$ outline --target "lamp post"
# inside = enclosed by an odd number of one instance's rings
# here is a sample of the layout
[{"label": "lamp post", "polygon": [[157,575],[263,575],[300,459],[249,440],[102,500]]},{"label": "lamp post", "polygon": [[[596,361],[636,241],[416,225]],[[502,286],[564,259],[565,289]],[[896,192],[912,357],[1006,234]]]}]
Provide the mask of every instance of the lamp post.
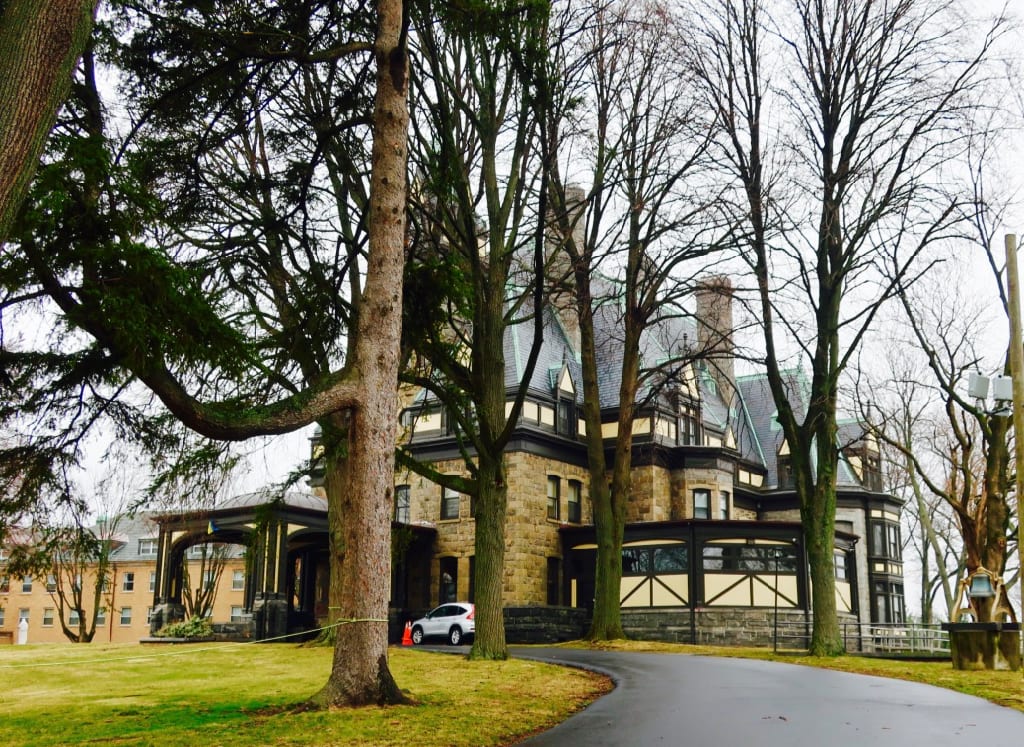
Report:
[{"label": "lamp post", "polygon": [[1010,353],[1010,366],[1012,383],[1013,417],[1016,470],[1016,486],[1018,529],[1018,558],[1020,573],[1022,616],[1024,619],[1024,543],[1021,539],[1024,516],[1024,502],[1021,497],[1024,493],[1024,444],[1024,349],[1022,343],[1019,279],[1017,264],[1017,240],[1015,234],[1005,234],[1004,241],[1006,254],[1007,298],[1009,307],[1010,337],[1009,343]]},{"label": "lamp post", "polygon": [[778,634],[778,603],[779,593],[778,586],[779,574],[778,572],[779,560],[782,553],[782,549],[778,547],[773,548],[774,570],[774,610],[773,633],[773,653],[777,654]]}]

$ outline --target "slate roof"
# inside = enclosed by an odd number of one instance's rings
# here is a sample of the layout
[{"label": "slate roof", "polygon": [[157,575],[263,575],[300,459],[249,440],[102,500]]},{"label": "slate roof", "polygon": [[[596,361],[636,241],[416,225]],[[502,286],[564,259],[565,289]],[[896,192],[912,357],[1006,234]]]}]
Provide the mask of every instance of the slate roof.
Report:
[{"label": "slate roof", "polygon": [[[741,458],[766,468],[765,489],[778,488],[777,455],[783,440],[782,430],[775,417],[776,408],[764,373],[736,377],[736,395],[730,403],[724,401],[706,364],[697,362],[696,379],[700,391],[703,428],[724,435],[731,427]],[[602,409],[615,409],[618,403],[622,357],[622,330],[621,305],[611,282],[605,279],[595,279],[595,294],[609,299],[597,307],[594,315],[598,363],[598,382]],[[550,396],[554,393],[563,367],[567,367],[575,385],[577,403],[583,402],[582,373],[579,355],[556,311],[545,308],[544,340],[528,388],[535,393]],[[641,367],[651,368],[671,357],[684,347],[697,342],[697,322],[681,311],[667,315],[645,331],[641,339]],[[527,304],[521,314],[522,321],[506,328],[503,346],[506,361],[505,384],[508,391],[517,387],[522,379],[534,336],[531,307]],[[803,417],[809,395],[809,382],[805,373],[798,368],[783,372],[784,380],[799,417]],[[841,444],[857,441],[864,434],[856,421],[841,425]],[[860,485],[849,465],[841,458],[838,481],[841,486],[852,487]],[[647,382],[637,393],[638,402],[648,399],[652,382]]]}]

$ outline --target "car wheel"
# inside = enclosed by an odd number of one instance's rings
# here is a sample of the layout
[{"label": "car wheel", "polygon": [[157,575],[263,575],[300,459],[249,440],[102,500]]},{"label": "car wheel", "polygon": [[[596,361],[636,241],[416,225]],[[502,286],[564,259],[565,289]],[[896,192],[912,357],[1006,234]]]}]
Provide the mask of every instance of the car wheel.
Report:
[{"label": "car wheel", "polygon": [[419,645],[423,642],[423,631],[420,626],[416,626],[412,628],[411,637],[414,644]]},{"label": "car wheel", "polygon": [[456,646],[459,645],[462,640],[462,633],[461,629],[457,626],[453,626],[449,632],[448,638],[450,645]]}]

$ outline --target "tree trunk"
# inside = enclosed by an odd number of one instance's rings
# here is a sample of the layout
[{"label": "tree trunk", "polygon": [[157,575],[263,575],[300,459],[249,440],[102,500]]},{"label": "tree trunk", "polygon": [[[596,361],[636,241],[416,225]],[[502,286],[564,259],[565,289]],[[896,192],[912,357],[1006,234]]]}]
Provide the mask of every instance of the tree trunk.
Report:
[{"label": "tree trunk", "polygon": [[404,257],[408,104],[407,20],[401,0],[379,0],[375,55],[377,67],[369,224],[369,249],[365,291],[358,311],[355,367],[359,373],[357,405],[351,409],[347,446],[348,484],[329,491],[329,514],[333,505],[331,552],[341,568],[331,577],[338,587],[331,595],[338,604],[338,622],[332,670],[327,683],[312,701],[329,706],[402,703],[407,702],[390,673],[387,654],[388,606],[391,584],[391,520],[394,496],[394,444],[397,436],[399,351]]},{"label": "tree trunk", "polygon": [[801,516],[808,556],[812,593],[813,624],[809,653],[816,656],[833,656],[845,653],[838,620],[835,592],[834,550],[836,500],[836,483],[839,453],[836,446],[835,417],[826,419],[816,436],[817,471],[807,460],[793,458],[794,474],[799,463],[802,476],[798,477],[799,492],[801,501]]},{"label": "tree trunk", "polygon": [[37,164],[55,120],[57,111],[69,92],[73,70],[91,32],[96,0],[8,0],[0,6],[0,99],[4,104],[0,109],[0,245],[4,242],[15,215],[26,195]]},{"label": "tree trunk", "polygon": [[476,629],[470,657],[476,659],[504,660],[508,658],[503,612],[503,597],[505,550],[505,531],[507,508],[507,488],[503,456],[493,457],[481,454],[479,458],[479,493],[476,504],[475,555],[475,581]]}]

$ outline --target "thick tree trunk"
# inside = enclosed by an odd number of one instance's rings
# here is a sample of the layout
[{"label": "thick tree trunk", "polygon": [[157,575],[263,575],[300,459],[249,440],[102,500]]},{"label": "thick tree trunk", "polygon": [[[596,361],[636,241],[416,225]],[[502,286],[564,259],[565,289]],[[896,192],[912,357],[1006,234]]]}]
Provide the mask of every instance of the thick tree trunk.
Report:
[{"label": "thick tree trunk", "polygon": [[55,120],[57,111],[69,92],[74,67],[88,39],[92,26],[96,0],[7,0],[0,16],[0,158],[0,245],[4,242],[16,213],[25,197],[33,174]]},{"label": "thick tree trunk", "polygon": [[817,656],[836,656],[845,652],[838,620],[835,592],[834,555],[835,534],[836,486],[839,453],[836,447],[835,419],[826,417],[825,422],[816,435],[816,472],[807,460],[793,460],[795,474],[798,465],[804,476],[797,475],[801,505],[801,516],[810,569],[813,618],[810,653]]},{"label": "thick tree trunk", "polygon": [[479,455],[479,493],[476,504],[475,555],[475,577],[474,582],[476,613],[476,629],[470,657],[476,659],[504,660],[508,658],[503,612],[503,598],[505,547],[505,529],[507,509],[507,488],[503,458],[499,455],[495,458]]},{"label": "thick tree trunk", "polygon": [[333,552],[340,564],[336,594],[339,621],[331,677],[313,701],[327,706],[400,703],[406,701],[389,671],[387,651],[388,612],[391,581],[391,520],[394,496],[394,444],[397,436],[399,351],[404,257],[408,104],[407,22],[401,0],[379,0],[375,53],[377,69],[369,224],[369,251],[365,290],[359,310],[355,362],[359,377],[357,405],[351,410],[347,443],[348,485],[328,496],[335,509],[332,528]]}]

